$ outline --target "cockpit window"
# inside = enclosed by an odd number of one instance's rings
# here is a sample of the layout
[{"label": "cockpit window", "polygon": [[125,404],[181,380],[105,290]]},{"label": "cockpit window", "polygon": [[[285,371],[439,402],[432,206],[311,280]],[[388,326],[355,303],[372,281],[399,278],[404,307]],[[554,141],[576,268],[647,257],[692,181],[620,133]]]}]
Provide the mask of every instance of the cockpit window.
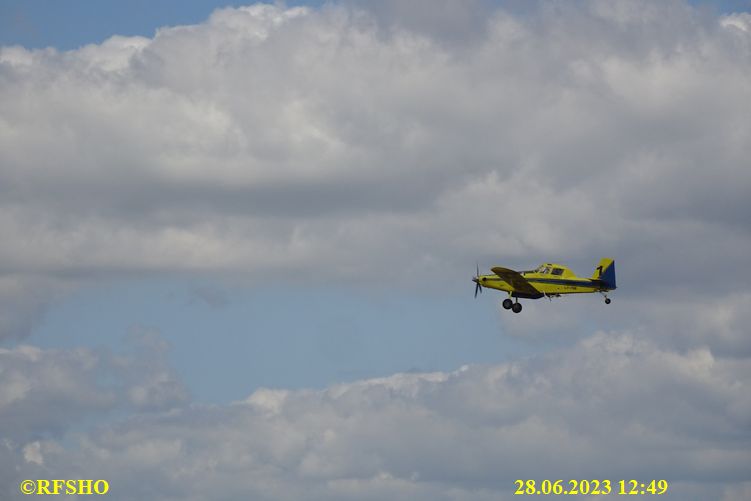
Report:
[{"label": "cockpit window", "polygon": [[550,268],[546,266],[545,266],[540,273],[544,274],[548,274],[550,272]]},{"label": "cockpit window", "polygon": [[564,270],[561,268],[553,268],[552,273],[554,275],[562,275]]}]

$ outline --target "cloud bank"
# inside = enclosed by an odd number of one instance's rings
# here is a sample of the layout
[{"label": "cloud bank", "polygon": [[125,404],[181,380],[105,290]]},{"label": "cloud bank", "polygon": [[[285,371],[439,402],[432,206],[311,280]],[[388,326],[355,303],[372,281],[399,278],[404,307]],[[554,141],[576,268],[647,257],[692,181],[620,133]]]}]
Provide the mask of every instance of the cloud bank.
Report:
[{"label": "cloud bank", "polygon": [[[4,469],[9,495],[23,478],[103,478],[110,482],[112,499],[230,499],[240,497],[259,499],[512,499],[515,479],[632,479],[666,478],[670,483],[667,499],[740,499],[736,494],[749,492],[751,401],[746,383],[751,375],[750,360],[718,359],[707,349],[669,352],[630,333],[600,332],[567,349],[497,366],[468,366],[451,373],[399,374],[390,377],[336,385],[320,391],[259,389],[244,401],[222,406],[172,405],[169,412],[155,410],[78,434],[71,445],[52,438],[6,445],[3,458],[17,467]],[[25,430],[22,425],[10,422],[9,433]],[[72,355],[55,353],[44,356],[64,358]]]},{"label": "cloud bank", "polygon": [[5,298],[0,316],[2,336],[24,336],[49,301],[73,287],[107,276],[180,272],[226,274],[250,281],[293,273],[315,280],[348,280],[364,274],[375,281],[408,283],[420,273],[439,272],[448,282],[465,278],[466,262],[498,260],[527,266],[554,253],[586,270],[602,255],[615,255],[642,287],[702,287],[704,294],[732,291],[751,277],[742,261],[749,248],[749,141],[751,26],[747,13],[717,18],[677,2],[578,2],[573,5],[541,2],[516,12],[476,1],[472,10],[450,1],[421,3],[335,4],[316,9],[262,5],[218,10],[203,24],[160,29],[153,38],[114,36],[105,42],[66,52],[6,47],[0,49],[0,262],[0,297]]}]

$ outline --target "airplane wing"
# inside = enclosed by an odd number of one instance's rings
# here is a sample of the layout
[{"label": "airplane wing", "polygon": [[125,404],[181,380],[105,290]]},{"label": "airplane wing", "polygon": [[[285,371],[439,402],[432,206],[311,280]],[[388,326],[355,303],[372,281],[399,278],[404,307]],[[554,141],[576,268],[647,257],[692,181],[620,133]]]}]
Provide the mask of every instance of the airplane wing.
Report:
[{"label": "airplane wing", "polygon": [[490,270],[513,287],[515,292],[518,292],[527,295],[540,297],[543,294],[537,289],[519,273],[511,269],[500,267],[494,267]]}]

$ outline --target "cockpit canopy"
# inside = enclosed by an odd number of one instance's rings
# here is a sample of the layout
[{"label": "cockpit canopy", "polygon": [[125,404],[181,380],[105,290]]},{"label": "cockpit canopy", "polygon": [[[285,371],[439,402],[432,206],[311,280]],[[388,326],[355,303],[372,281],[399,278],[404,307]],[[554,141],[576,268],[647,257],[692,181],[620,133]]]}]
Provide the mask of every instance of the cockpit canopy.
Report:
[{"label": "cockpit canopy", "polygon": [[562,276],[565,272],[565,268],[561,266],[553,264],[547,263],[539,266],[534,272],[540,274],[550,275],[557,276]]}]

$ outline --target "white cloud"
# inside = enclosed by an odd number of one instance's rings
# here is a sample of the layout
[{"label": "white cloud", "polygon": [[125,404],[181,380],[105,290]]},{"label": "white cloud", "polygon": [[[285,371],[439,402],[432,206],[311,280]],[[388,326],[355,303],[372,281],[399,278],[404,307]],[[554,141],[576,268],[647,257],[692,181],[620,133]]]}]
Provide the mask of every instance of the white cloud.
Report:
[{"label": "white cloud", "polygon": [[111,481],[113,499],[227,498],[240,496],[264,499],[378,499],[387,494],[392,499],[511,499],[516,478],[665,478],[671,483],[668,499],[683,499],[712,491],[717,495],[747,490],[751,410],[747,381],[751,375],[749,360],[718,359],[705,349],[676,352],[662,350],[654,343],[632,333],[598,333],[566,349],[499,366],[469,366],[452,373],[408,374],[336,385],[324,390],[258,390],[245,401],[221,406],[196,406],[130,419],[81,434],[77,444],[32,443],[23,450],[24,461],[18,475],[45,475],[64,479],[78,471]]},{"label": "white cloud", "polygon": [[23,345],[12,349],[0,349],[0,376],[3,382],[0,397],[0,412],[7,437],[31,437],[61,432],[71,423],[92,412],[106,410],[115,406],[115,394],[106,388],[97,388],[95,376],[99,366],[99,357],[89,350],[81,349],[70,351],[45,351],[35,347]]},{"label": "white cloud", "polygon": [[[302,271],[316,278],[346,278],[370,261],[374,279],[400,279],[383,272],[398,263],[417,271],[454,269],[476,260],[510,256],[522,266],[554,255],[589,260],[611,253],[621,260],[651,262],[650,273],[671,264],[682,269],[702,269],[709,253],[723,266],[738,269],[733,284],[750,278],[740,263],[749,246],[748,213],[749,103],[751,99],[748,32],[737,28],[746,18],[740,15],[712,18],[678,2],[541,4],[519,15],[477,2],[477,15],[457,19],[455,2],[426,6],[391,2],[361,8],[332,5],[316,9],[261,5],[216,11],[204,24],[161,29],[153,39],[115,36],[102,44],[65,52],[7,47],[0,49],[0,177],[3,274],[25,280],[29,272],[70,285],[108,273],[183,271],[231,272],[257,276]],[[18,312],[2,311],[4,335],[25,333],[48,298],[42,293],[20,295]],[[712,276],[708,270],[670,277],[697,286]]]},{"label": "white cloud", "polygon": [[16,444],[28,444],[23,455],[30,461],[41,462],[40,450],[32,439],[60,436],[77,424],[85,422],[93,416],[100,417],[110,411],[119,408],[138,411],[149,411],[169,409],[183,404],[188,398],[186,390],[166,364],[163,347],[155,339],[145,338],[132,354],[118,355],[83,348],[69,349],[43,349],[25,344],[11,349],[0,348],[0,418],[3,423],[3,438],[10,439]]},{"label": "white cloud", "polygon": [[41,452],[41,444],[38,440],[30,443],[23,447],[23,454],[24,460],[28,463],[34,463],[38,465],[43,465],[44,461],[43,456]]},{"label": "white cloud", "polygon": [[733,28],[740,30],[747,33],[747,32],[751,31],[751,14],[745,13],[735,13],[730,15],[725,16],[721,19],[721,23],[724,27],[732,29]]}]

